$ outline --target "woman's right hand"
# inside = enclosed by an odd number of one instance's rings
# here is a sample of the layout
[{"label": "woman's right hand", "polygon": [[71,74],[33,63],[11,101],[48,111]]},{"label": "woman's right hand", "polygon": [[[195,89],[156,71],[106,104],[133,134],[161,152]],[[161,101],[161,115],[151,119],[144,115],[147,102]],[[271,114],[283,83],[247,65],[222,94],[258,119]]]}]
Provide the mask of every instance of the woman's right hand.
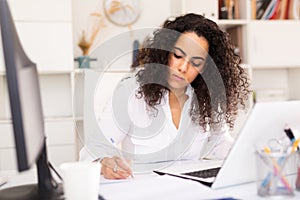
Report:
[{"label": "woman's right hand", "polygon": [[125,179],[132,175],[132,171],[129,165],[130,161],[124,160],[124,159],[117,156],[115,156],[111,158],[107,157],[103,158],[101,162],[102,167],[101,168],[101,174],[107,179]]}]

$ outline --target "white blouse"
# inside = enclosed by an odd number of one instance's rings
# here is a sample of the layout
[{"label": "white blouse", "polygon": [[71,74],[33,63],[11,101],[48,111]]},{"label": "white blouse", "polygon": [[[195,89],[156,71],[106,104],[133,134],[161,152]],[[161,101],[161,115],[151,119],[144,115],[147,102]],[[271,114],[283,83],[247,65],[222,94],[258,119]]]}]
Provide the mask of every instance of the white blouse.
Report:
[{"label": "white blouse", "polygon": [[226,125],[224,124],[216,131],[206,131],[197,124],[193,122],[190,117],[191,102],[193,93],[193,88],[188,86],[186,92],[188,99],[185,103],[182,109],[180,123],[178,129],[174,125],[169,104],[168,94],[164,95],[161,102],[156,108],[156,110],[149,108],[143,98],[137,98],[136,93],[138,86],[134,78],[130,78],[121,82],[115,91],[111,101],[102,115],[99,121],[99,132],[90,134],[89,138],[86,139],[85,145],[80,152],[80,161],[90,161],[104,157],[110,157],[121,153],[127,158],[139,163],[147,163],[172,160],[185,159],[224,159],[229,151],[233,142],[233,140],[229,133]]}]

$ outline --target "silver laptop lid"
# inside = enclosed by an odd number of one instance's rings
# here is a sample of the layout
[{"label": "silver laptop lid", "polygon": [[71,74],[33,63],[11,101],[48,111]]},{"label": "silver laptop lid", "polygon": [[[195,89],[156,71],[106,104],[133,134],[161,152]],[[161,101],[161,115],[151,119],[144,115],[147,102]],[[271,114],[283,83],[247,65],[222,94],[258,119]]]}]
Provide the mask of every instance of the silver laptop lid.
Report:
[{"label": "silver laptop lid", "polygon": [[244,183],[256,181],[255,149],[255,145],[260,146],[266,145],[273,138],[279,139],[286,137],[284,131],[286,124],[295,129],[300,130],[300,101],[287,101],[283,102],[274,102],[256,103],[248,118],[240,132],[229,154],[217,176],[214,183],[212,184],[212,188],[220,188]]}]

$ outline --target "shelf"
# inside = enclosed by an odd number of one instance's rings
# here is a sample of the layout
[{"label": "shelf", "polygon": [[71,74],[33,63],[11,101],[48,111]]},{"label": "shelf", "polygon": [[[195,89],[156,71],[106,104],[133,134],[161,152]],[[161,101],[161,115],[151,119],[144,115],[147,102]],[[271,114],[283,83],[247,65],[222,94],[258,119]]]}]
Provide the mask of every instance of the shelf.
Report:
[{"label": "shelf", "polygon": [[44,118],[45,122],[49,122],[62,121],[74,121],[74,118],[71,116],[62,117],[58,116],[60,117],[48,117]]},{"label": "shelf", "polygon": [[74,70],[42,70],[37,72],[41,75],[56,75],[65,74],[69,74]]},{"label": "shelf", "polygon": [[[38,74],[41,75],[56,75],[67,74],[71,74],[69,73],[73,72],[73,70],[42,70],[38,71]],[[1,70],[0,72],[0,76],[6,76],[6,72]]]},{"label": "shelf", "polygon": [[[45,119],[44,117],[44,122],[53,122],[68,121],[74,121],[74,123],[76,119],[77,122],[78,119],[77,118],[75,119],[73,117],[46,117]],[[12,120],[10,119],[0,119],[0,124],[11,124],[12,122]]]},{"label": "shelf", "polygon": [[296,65],[290,66],[291,65],[277,66],[256,66],[254,65],[253,64],[252,69],[256,70],[260,70],[271,69],[269,70],[276,69],[299,69],[300,71],[300,65]]},{"label": "shelf", "polygon": [[75,117],[74,120],[74,121],[78,122],[79,121],[84,121],[84,120],[83,116],[79,117]]},{"label": "shelf", "polygon": [[92,68],[84,69],[76,68],[78,69],[74,69],[73,72],[76,74],[82,74],[86,71],[94,71],[100,73],[100,72],[107,73],[105,72],[110,73],[127,73],[131,72],[129,68],[128,70],[123,69],[125,70],[121,69],[113,69],[105,70]]},{"label": "shelf", "polygon": [[243,25],[247,25],[249,22],[249,20],[241,20],[243,19],[239,20],[240,19],[236,20],[230,20],[223,19],[219,20],[216,22],[221,28],[226,29],[234,27]]},{"label": "shelf", "polygon": [[9,119],[0,119],[0,125],[3,124],[9,124],[13,122]]},{"label": "shelf", "polygon": [[[250,75],[252,89],[256,89],[258,101],[272,101],[296,99],[300,99],[299,86],[300,82],[299,78],[300,72],[300,63],[299,59],[300,41],[299,33],[300,29],[300,20],[290,19],[282,19],[281,16],[273,16],[280,19],[264,20],[266,19],[252,19],[251,13],[252,7],[252,1],[238,1],[240,19],[220,19],[215,21],[221,28],[223,30],[228,32],[234,45],[238,49],[243,61],[242,67],[246,69]],[[219,8],[214,12],[219,14]],[[215,4],[221,1],[214,1]],[[300,11],[297,11],[299,16]]]}]

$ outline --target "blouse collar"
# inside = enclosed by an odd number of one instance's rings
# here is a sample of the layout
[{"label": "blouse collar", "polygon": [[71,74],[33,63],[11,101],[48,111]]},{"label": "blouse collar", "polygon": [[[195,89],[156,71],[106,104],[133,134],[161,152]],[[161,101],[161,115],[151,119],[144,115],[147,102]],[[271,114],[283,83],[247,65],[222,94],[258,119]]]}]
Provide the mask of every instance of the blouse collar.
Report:
[{"label": "blouse collar", "polygon": [[[190,101],[193,96],[194,90],[194,88],[189,84],[188,83],[185,93],[188,97],[188,101]],[[162,100],[161,104],[164,105],[169,101],[169,92],[166,92],[163,97]]]}]

